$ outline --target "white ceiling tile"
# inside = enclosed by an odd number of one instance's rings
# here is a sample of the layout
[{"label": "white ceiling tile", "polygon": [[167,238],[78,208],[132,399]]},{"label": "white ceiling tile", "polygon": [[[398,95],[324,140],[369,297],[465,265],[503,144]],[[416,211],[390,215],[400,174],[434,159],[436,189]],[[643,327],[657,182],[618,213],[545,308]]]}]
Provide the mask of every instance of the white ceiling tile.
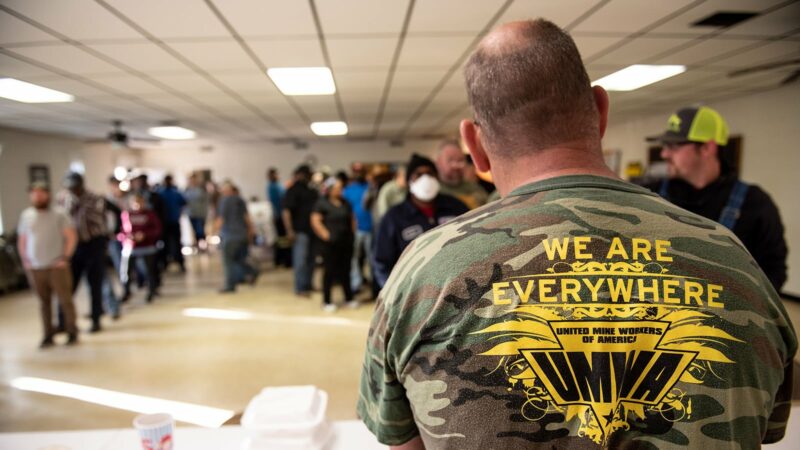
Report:
[{"label": "white ceiling tile", "polygon": [[505,23],[511,21],[544,18],[556,24],[561,27],[565,27],[575,20],[590,8],[594,6],[599,0],[525,0],[521,1],[515,1],[504,14],[498,23]]},{"label": "white ceiling tile", "polygon": [[[447,71],[447,69],[443,68],[441,70],[435,71],[399,71],[395,73],[392,85],[392,90],[404,90],[406,91],[421,90],[429,93],[441,80]],[[460,74],[454,74],[452,78],[460,77]]]},{"label": "white ceiling tile", "polygon": [[573,31],[590,32],[621,32],[630,33],[638,31],[689,4],[693,0],[652,1],[630,0],[614,0],[605,5],[575,27]]},{"label": "white ceiling tile", "polygon": [[[197,74],[191,73],[182,73],[180,74],[153,74],[152,77],[164,83],[181,92],[188,93],[212,93],[216,95],[220,93],[219,89],[205,78]],[[199,100],[201,96],[197,96]]]},{"label": "white ceiling tile", "polygon": [[36,66],[7,55],[0,54],[0,77],[9,77],[24,80],[36,78],[51,78],[58,77],[58,75],[48,70],[43,69]]},{"label": "white ceiling tile", "polygon": [[190,69],[172,55],[155,44],[147,40],[141,39],[134,43],[107,43],[88,45],[93,49],[111,58],[135,69],[144,72],[186,71]]},{"label": "white ceiling tile", "polygon": [[[134,95],[159,93],[166,95],[165,91],[139,77],[131,75],[112,76],[94,75],[90,78],[94,81],[122,92]],[[106,95],[105,91],[102,95]]]},{"label": "white ceiling tile", "polygon": [[721,39],[711,38],[664,57],[654,62],[661,64],[676,64],[691,65],[700,64],[704,61],[719,55],[745,48],[756,43],[759,41],[747,40]]},{"label": "white ceiling tile", "polygon": [[592,59],[592,63],[603,64],[618,64],[627,65],[644,63],[646,59],[653,56],[688,43],[691,39],[661,38],[641,38],[628,40],[626,44],[598,58]]},{"label": "white ceiling tile", "polygon": [[444,66],[449,67],[453,65],[456,61],[468,48],[474,38],[470,36],[430,37],[419,37],[407,36],[398,63],[399,67],[406,66]]},{"label": "white ceiling tile", "polygon": [[107,0],[109,4],[150,33],[159,38],[229,36],[228,32],[217,18],[205,4],[194,0],[138,0],[134,1],[124,0]]},{"label": "white ceiling tile", "polygon": [[54,45],[16,48],[13,51],[22,55],[62,70],[76,74],[113,73],[122,73],[119,68],[68,44]]},{"label": "white ceiling tile", "polygon": [[800,57],[800,42],[796,41],[785,41],[780,41],[770,42],[765,45],[738,52],[724,59],[712,62],[716,66],[722,66],[734,68],[745,68],[751,66],[791,59],[795,59]]},{"label": "white ceiling tile", "polygon": [[283,40],[261,41],[251,41],[250,46],[255,53],[267,67],[316,67],[325,65],[320,45],[317,40],[309,40]]},{"label": "white ceiling tile", "polygon": [[327,39],[326,41],[333,69],[337,70],[342,67],[389,67],[397,45],[398,38],[394,37],[392,38],[359,38],[337,39]]},{"label": "white ceiling tile", "polygon": [[[3,0],[4,5],[73,39],[80,40],[109,38],[107,39],[136,38],[142,36],[93,0]],[[129,3],[138,6],[141,2]],[[158,15],[151,12],[146,12],[154,16]],[[173,2],[163,2],[164,4]]]},{"label": "white ceiling tile", "polygon": [[337,121],[342,120],[338,112],[335,101],[334,96],[299,96],[294,98],[295,101],[309,117],[312,121]]},{"label": "white ceiling tile", "polygon": [[241,36],[306,35],[316,35],[316,31],[309,5],[307,1],[263,0],[255,1],[251,0],[223,0],[214,3]]},{"label": "white ceiling tile", "polygon": [[[712,27],[693,27],[690,25],[711,15],[720,11],[730,11],[759,12],[784,0],[715,0],[704,2],[650,31],[650,33],[677,33],[697,35],[702,35],[716,30]],[[734,34],[741,34],[739,30],[740,26],[734,26],[729,31]]]},{"label": "white ceiling tile", "polygon": [[478,32],[482,30],[503,4],[503,0],[425,0],[416,2],[408,30],[409,34],[428,32]]},{"label": "white ceiling tile", "polygon": [[169,44],[172,48],[205,70],[209,71],[235,69],[251,69],[257,67],[255,64],[236,41],[231,39],[226,41],[216,42],[186,43],[175,43]]},{"label": "white ceiling tile", "polygon": [[240,93],[247,93],[246,97],[250,98],[253,97],[282,99],[282,95],[275,86],[266,74],[257,69],[242,71],[218,71],[220,72],[211,71],[211,75],[230,88]]},{"label": "white ceiling tile", "polygon": [[[395,33],[399,35],[408,5],[408,0],[316,0],[316,4],[323,31],[326,36],[333,34],[368,33]],[[416,2],[417,6],[423,2]]]},{"label": "white ceiling tile", "polygon": [[608,48],[624,39],[620,37],[602,37],[579,35],[573,34],[573,38],[582,58],[585,60],[590,58],[594,55]]},{"label": "white ceiling tile", "polygon": [[0,11],[0,46],[6,46],[20,43],[29,42],[58,41],[57,38],[3,11]]}]

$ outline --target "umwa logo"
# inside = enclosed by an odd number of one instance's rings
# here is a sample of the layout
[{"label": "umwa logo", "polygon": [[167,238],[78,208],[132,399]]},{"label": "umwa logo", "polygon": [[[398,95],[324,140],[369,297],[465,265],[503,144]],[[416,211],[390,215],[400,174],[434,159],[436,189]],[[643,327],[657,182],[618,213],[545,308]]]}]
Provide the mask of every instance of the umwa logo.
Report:
[{"label": "umwa logo", "polygon": [[[644,405],[653,407],[660,404],[696,356],[696,352],[670,350],[657,348],[670,323],[657,321],[616,322],[602,321],[552,321],[550,325],[560,347],[556,349],[523,349],[519,350],[557,406],[584,405],[590,408],[605,438],[613,431],[621,402]],[[596,343],[590,351],[586,351],[587,344]]]},{"label": "umwa logo", "polygon": [[541,273],[513,277],[493,283],[490,295],[500,320],[474,333],[485,336],[493,345],[480,355],[500,358],[495,370],[503,370],[510,385],[509,391],[520,390],[525,399],[519,414],[526,420],[536,423],[549,414],[563,414],[563,423],[598,444],[607,443],[615,431],[629,429],[633,420],[647,421],[655,415],[672,423],[692,418],[692,398],[687,393],[687,386],[707,383],[710,379],[721,380],[715,368],[719,364],[735,364],[725,353],[732,343],[742,341],[716,326],[721,322],[714,312],[724,309],[724,288],[701,278],[673,272],[670,267],[674,259],[669,241],[634,238],[628,242],[619,238],[612,239],[606,251],[589,237],[543,240],[544,255],[553,264]]}]

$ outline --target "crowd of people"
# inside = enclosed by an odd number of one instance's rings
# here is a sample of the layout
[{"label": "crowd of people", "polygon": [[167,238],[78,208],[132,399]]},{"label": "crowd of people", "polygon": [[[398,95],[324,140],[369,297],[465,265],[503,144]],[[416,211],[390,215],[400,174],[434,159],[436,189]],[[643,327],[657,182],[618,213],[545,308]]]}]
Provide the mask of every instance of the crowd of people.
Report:
[{"label": "crowd of people", "polygon": [[[69,173],[64,179],[63,188],[52,194],[50,186],[41,182],[30,185],[30,207],[23,212],[18,227],[18,250],[31,283],[40,298],[43,324],[42,348],[50,346],[56,333],[67,332],[70,345],[78,342],[77,319],[73,295],[85,278],[90,300],[91,333],[101,332],[104,314],[117,321],[121,315],[122,307],[138,289],[147,304],[158,298],[164,272],[174,265],[179,273],[186,273],[181,217],[185,215],[192,229],[194,246],[199,252],[209,249],[207,234],[216,237],[225,277],[219,293],[234,293],[240,284],[255,284],[260,274],[259,264],[251,263],[250,252],[258,236],[266,233],[254,224],[253,214],[234,183],[225,180],[219,186],[195,173],[189,176],[184,190],[178,188],[172,175],[166,175],[152,187],[145,172],[133,171],[121,180],[110,175],[105,196],[88,190],[80,173]],[[474,176],[470,178],[470,163],[457,141],[444,141],[439,147],[434,161],[415,153],[406,165],[352,163],[349,172],[329,173],[301,164],[288,182],[282,184],[277,168],[267,170],[266,196],[273,221],[268,224],[274,266],[294,269],[294,294],[306,298],[321,287],[324,311],[335,312],[338,304],[331,299],[333,286],[341,285],[347,306],[358,307],[357,295],[364,290],[366,298],[374,300],[404,248],[420,234],[487,201],[488,194]],[[314,271],[322,266],[321,286],[314,288]],[[57,297],[58,318],[53,324],[51,297]]]}]

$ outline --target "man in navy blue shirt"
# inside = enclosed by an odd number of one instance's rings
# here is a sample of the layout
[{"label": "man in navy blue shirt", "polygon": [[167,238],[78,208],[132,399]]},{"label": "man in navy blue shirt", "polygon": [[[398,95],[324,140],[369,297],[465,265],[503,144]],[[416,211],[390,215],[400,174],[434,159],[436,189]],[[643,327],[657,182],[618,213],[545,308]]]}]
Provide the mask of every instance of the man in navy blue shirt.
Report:
[{"label": "man in navy blue shirt", "polygon": [[404,202],[391,208],[382,219],[377,231],[373,253],[373,269],[376,280],[382,288],[403,251],[410,242],[423,233],[439,225],[443,224],[468,211],[467,206],[455,197],[439,193],[438,173],[435,164],[429,159],[414,153],[407,167],[407,182],[409,192]]},{"label": "man in navy blue shirt", "polygon": [[166,219],[164,222],[164,229],[163,233],[165,244],[163,265],[165,271],[169,262],[175,262],[179,265],[182,272],[185,272],[184,258],[182,252],[180,218],[183,209],[187,203],[182,193],[178,190],[174,184],[172,175],[166,175],[163,181],[163,185],[158,192],[164,202],[166,210]]}]

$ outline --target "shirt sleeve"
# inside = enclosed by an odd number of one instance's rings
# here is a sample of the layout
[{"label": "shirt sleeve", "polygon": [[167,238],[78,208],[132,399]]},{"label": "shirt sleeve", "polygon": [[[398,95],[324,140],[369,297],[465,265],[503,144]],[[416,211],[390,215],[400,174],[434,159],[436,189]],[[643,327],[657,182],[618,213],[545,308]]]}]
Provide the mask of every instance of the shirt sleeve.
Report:
[{"label": "shirt sleeve", "polygon": [[20,215],[20,219],[17,228],[17,234],[22,235],[27,234],[29,230],[29,220],[30,216],[27,210]]},{"label": "shirt sleeve", "polygon": [[399,253],[396,245],[395,228],[391,216],[387,215],[381,220],[374,240],[373,263],[373,270],[376,281],[381,288],[385,285],[391,271],[399,257]]},{"label": "shirt sleeve", "polygon": [[362,372],[357,410],[360,418],[381,443],[388,445],[401,445],[419,435],[405,388],[398,378],[392,363],[393,359],[387,350],[392,337],[390,313],[383,298],[379,297],[370,327]]}]

